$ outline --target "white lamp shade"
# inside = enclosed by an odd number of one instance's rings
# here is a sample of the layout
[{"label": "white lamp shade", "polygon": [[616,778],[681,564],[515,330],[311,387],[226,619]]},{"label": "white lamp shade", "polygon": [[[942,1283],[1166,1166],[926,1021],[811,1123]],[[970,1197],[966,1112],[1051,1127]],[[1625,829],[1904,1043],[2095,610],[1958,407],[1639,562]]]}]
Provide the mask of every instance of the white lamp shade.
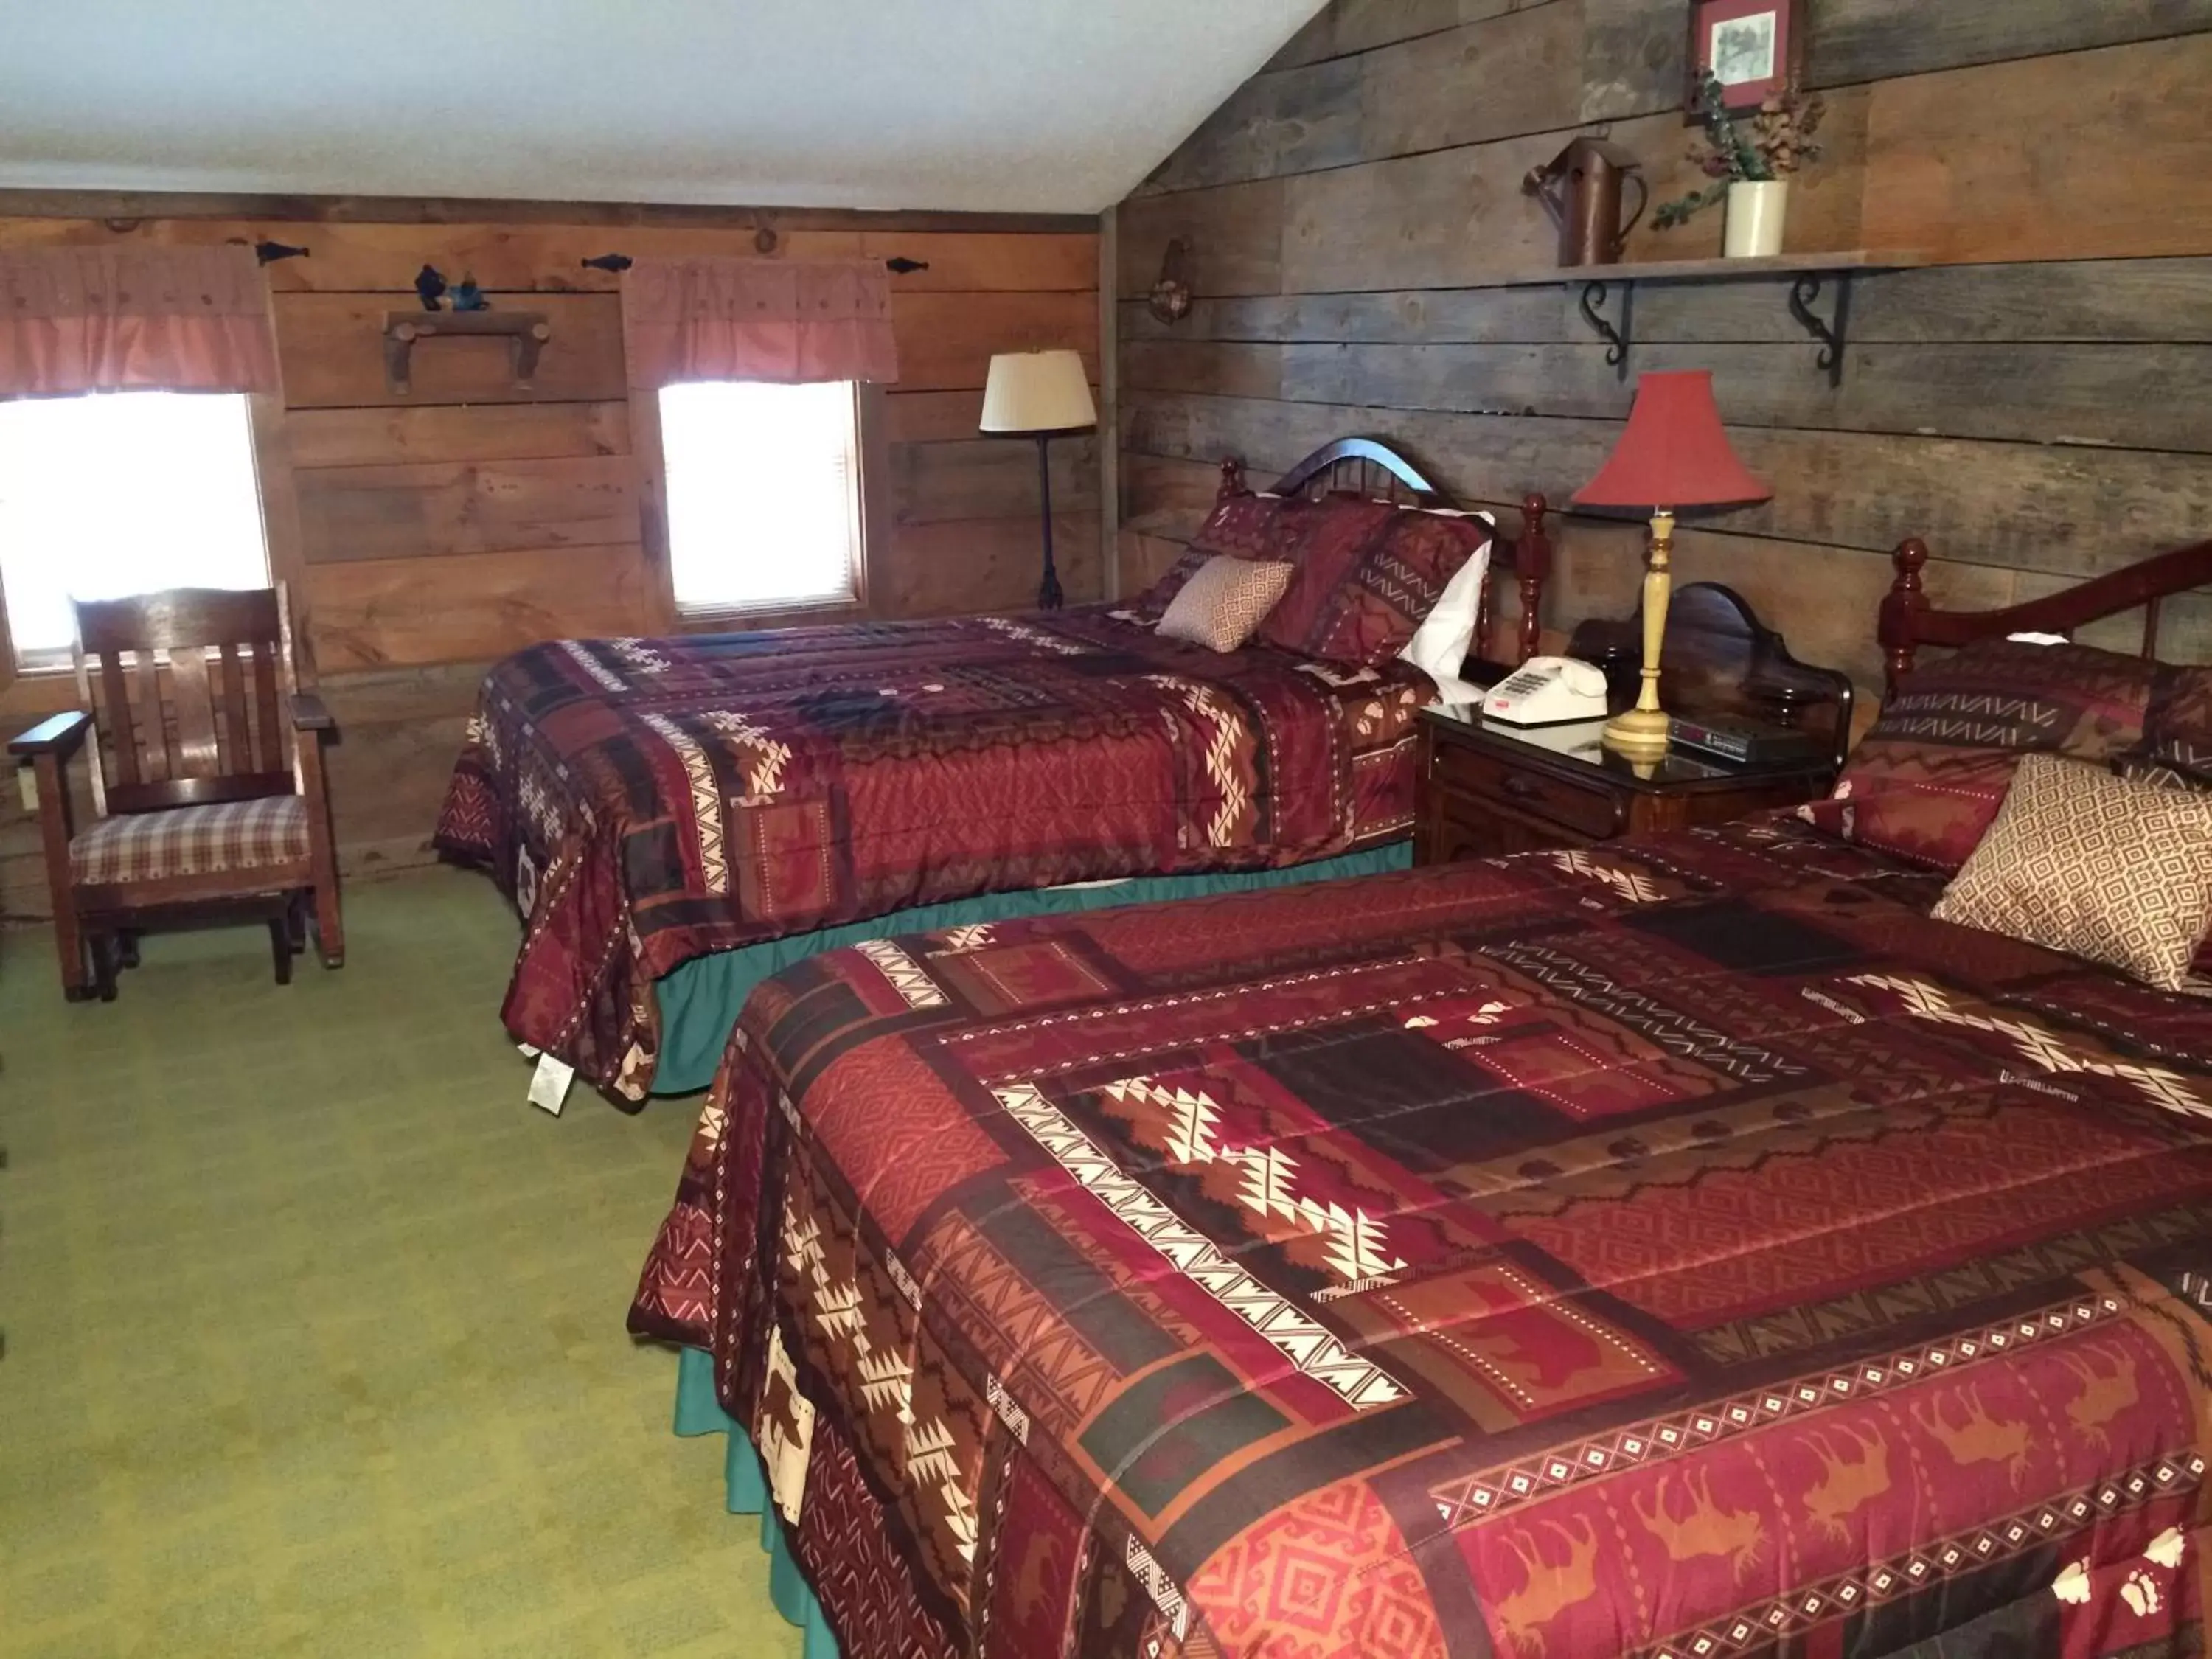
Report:
[{"label": "white lamp shade", "polygon": [[1069,349],[994,355],[989,366],[979,429],[988,433],[1027,433],[1063,431],[1095,426],[1097,418],[1080,354]]}]

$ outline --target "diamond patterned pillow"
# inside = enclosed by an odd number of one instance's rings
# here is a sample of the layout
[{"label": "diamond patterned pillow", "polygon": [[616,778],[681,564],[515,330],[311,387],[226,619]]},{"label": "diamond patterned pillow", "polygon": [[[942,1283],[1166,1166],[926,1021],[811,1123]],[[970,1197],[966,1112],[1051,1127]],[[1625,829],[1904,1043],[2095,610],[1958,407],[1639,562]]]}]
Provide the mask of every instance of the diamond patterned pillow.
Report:
[{"label": "diamond patterned pillow", "polygon": [[1289,586],[1294,568],[1289,562],[1247,560],[1228,553],[1214,556],[1188,580],[1168,606],[1156,629],[1162,635],[1203,645],[1219,653],[1236,650],[1249,639]]},{"label": "diamond patterned pillow", "polygon": [[2107,963],[2160,989],[2182,989],[2197,946],[2212,920],[2212,795],[2117,776],[2106,768],[2033,753],[2021,760],[1995,823],[1934,908],[1933,915]]},{"label": "diamond patterned pillow", "polygon": [[1215,556],[1225,554],[1248,560],[1297,562],[1302,545],[1317,520],[1315,502],[1266,493],[1245,493],[1221,500],[1180,557],[1131,607],[1139,620],[1156,623],[1186,584]]}]

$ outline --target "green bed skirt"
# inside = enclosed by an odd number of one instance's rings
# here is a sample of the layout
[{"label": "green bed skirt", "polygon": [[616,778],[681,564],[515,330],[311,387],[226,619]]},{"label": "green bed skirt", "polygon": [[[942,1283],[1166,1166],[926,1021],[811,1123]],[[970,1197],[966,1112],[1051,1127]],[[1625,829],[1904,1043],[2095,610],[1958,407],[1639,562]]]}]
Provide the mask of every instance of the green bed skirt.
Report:
[{"label": "green bed skirt", "polygon": [[688,1348],[679,1350],[673,1426],[675,1434],[689,1437],[719,1432],[726,1436],[724,1474],[726,1510],[733,1515],[760,1515],[761,1544],[769,1557],[769,1595],[779,1613],[803,1632],[803,1659],[838,1659],[838,1649],[817,1599],[798,1568],[769,1496],[763,1468],[747,1434],[721,1407],[714,1392],[712,1357],[702,1351]]},{"label": "green bed skirt", "polygon": [[1264,889],[1308,882],[1376,874],[1411,867],[1412,842],[1404,841],[1331,858],[1281,868],[1180,876],[1140,877],[1109,884],[998,893],[895,911],[885,915],[693,958],[656,981],[662,1040],[652,1091],[672,1096],[708,1088],[744,1000],[760,981],[811,955],[872,939],[1029,917]]}]

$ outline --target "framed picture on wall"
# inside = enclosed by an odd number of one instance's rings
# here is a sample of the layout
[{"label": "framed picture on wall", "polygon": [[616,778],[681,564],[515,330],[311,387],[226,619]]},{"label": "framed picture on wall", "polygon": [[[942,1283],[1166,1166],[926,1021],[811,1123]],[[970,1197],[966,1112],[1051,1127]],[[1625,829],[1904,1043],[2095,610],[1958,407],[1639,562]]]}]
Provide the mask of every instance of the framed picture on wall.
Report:
[{"label": "framed picture on wall", "polygon": [[1691,0],[1686,118],[1692,124],[1698,119],[1698,92],[1705,73],[1712,71],[1724,88],[1726,107],[1734,114],[1754,110],[1770,94],[1780,92],[1802,69],[1804,52],[1803,0]]}]

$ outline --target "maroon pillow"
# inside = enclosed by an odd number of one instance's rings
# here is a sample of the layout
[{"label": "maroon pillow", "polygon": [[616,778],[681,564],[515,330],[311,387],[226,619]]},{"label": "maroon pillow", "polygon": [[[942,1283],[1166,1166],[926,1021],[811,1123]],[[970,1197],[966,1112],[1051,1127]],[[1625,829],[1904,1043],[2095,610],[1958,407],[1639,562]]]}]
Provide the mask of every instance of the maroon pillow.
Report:
[{"label": "maroon pillow", "polygon": [[[2212,791],[2212,668],[2163,666],[2157,672],[2140,742],[2118,758],[2115,768],[2124,775],[2180,787]],[[2191,976],[2199,981],[2212,982],[2212,937],[2200,944],[2191,963]]]},{"label": "maroon pillow", "polygon": [[[1297,648],[1312,657],[1361,666],[1377,666],[1401,654],[1458,572],[1490,540],[1492,527],[1484,520],[1395,508],[1358,551],[1358,557],[1321,599],[1315,616],[1305,623]],[[1261,631],[1267,633],[1282,611],[1279,605]],[[1295,582],[1286,602],[1297,593]],[[1306,568],[1315,565],[1310,552]]]},{"label": "maroon pillow", "polygon": [[1336,603],[1339,589],[1354,578],[1367,550],[1401,514],[1389,502],[1350,495],[1333,495],[1319,501],[1294,502],[1297,513],[1285,514],[1282,539],[1289,548],[1272,556],[1292,556],[1297,568],[1289,589],[1262,625],[1258,637],[1283,648],[1314,657],[1324,654],[1319,647],[1327,640],[1340,606]]},{"label": "maroon pillow", "polygon": [[2094,763],[2110,763],[2140,744],[2157,665],[2087,647],[1991,641],[1972,645],[1914,670],[1853,754],[1829,802],[1806,816],[1844,837],[1923,865],[1954,873],[1972,853],[2000,809],[2021,756],[2045,751]]},{"label": "maroon pillow", "polygon": [[2156,673],[2140,742],[2119,757],[2118,768],[2124,775],[2200,789],[2212,789],[2212,668],[2160,666]]},{"label": "maroon pillow", "polygon": [[1296,557],[1295,547],[1284,544],[1294,541],[1298,527],[1295,511],[1286,523],[1284,511],[1308,504],[1273,495],[1243,493],[1221,501],[1182,556],[1131,607],[1143,622],[1156,623],[1189,580],[1213,557],[1223,553],[1249,560],[1291,562]]}]

